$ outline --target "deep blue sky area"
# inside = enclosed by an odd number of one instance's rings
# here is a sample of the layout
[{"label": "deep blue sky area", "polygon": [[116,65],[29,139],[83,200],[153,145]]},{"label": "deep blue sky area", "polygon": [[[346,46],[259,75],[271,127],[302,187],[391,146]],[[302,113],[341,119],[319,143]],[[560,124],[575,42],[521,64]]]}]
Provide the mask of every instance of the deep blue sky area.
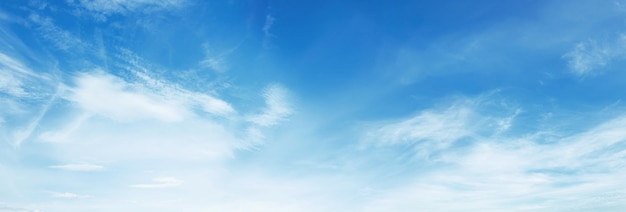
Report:
[{"label": "deep blue sky area", "polygon": [[62,1],[12,0],[0,2],[0,211],[500,211],[625,211],[626,203],[626,115],[626,21],[626,0],[463,1],[459,0],[348,1],[128,0],[68,0]]}]

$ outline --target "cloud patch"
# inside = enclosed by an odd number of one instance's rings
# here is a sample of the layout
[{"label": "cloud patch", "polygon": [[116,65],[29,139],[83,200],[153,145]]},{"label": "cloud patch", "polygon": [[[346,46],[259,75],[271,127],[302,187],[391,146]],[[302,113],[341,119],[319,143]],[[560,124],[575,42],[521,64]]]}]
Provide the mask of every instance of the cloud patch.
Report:
[{"label": "cloud patch", "polygon": [[619,38],[609,43],[600,43],[595,40],[589,40],[585,42],[577,43],[574,48],[563,56],[567,61],[567,64],[571,72],[578,76],[596,75],[603,68],[608,65],[611,61],[619,58],[623,58],[626,54],[626,35],[620,35]]},{"label": "cloud patch", "polygon": [[262,95],[265,99],[266,106],[262,113],[253,116],[249,118],[249,121],[260,126],[270,126],[275,125],[282,121],[286,120],[293,112],[292,108],[289,101],[289,97],[287,89],[277,84],[274,84],[267,87]]},{"label": "cloud patch", "polygon": [[[408,117],[397,120],[385,121],[370,124],[365,129],[364,140],[367,145],[379,147],[402,146],[410,147],[415,153],[417,157],[424,159],[428,158],[435,154],[454,148],[454,145],[461,143],[471,143],[479,139],[501,133],[511,128],[514,120],[520,112],[520,110],[495,105],[492,99],[493,93],[486,95],[480,96],[474,99],[466,98],[459,98],[454,100],[450,103],[440,106],[420,111],[416,114]],[[500,111],[496,113],[484,114],[485,110]]]},{"label": "cloud patch", "polygon": [[0,202],[0,211],[13,212],[41,212],[40,210],[27,208],[14,206],[5,204]]},{"label": "cloud patch", "polygon": [[175,99],[170,99],[155,93],[147,92],[141,87],[127,83],[121,79],[114,76],[100,72],[82,74],[76,78],[76,87],[72,89],[68,99],[76,103],[83,109],[90,112],[103,115],[118,120],[130,121],[140,119],[153,118],[158,120],[171,122],[183,120],[186,117],[190,116],[190,112],[180,102]]},{"label": "cloud patch", "polygon": [[[612,119],[574,134],[542,130],[532,132],[502,133],[503,127],[514,128],[511,121],[520,114],[521,108],[510,111],[512,115],[504,116],[487,112],[493,110],[481,110],[481,104],[461,107],[455,104],[445,109],[427,109],[407,119],[386,124],[367,134],[384,145],[401,146],[409,144],[415,145],[413,149],[415,155],[436,155],[436,160],[429,161],[437,165],[437,168],[420,170],[418,175],[397,187],[383,190],[376,190],[373,201],[365,205],[365,211],[465,210],[484,211],[521,210],[610,210],[625,207],[626,192],[622,189],[626,184],[618,179],[626,178],[626,173],[620,167],[626,166],[626,133],[622,130],[626,125],[626,114],[622,114]],[[410,159],[421,163],[425,161],[423,156]],[[465,145],[450,145],[470,139]]]},{"label": "cloud patch", "polygon": [[71,49],[77,49],[82,50],[89,45],[83,41],[70,32],[59,27],[54,24],[52,19],[47,17],[43,17],[37,14],[33,14],[28,18],[37,26],[37,30],[41,33],[41,36],[52,43],[56,47],[61,50],[68,51]]},{"label": "cloud patch", "polygon": [[92,72],[80,74],[75,80],[76,86],[71,89],[67,99],[73,102],[86,111],[122,121],[128,121],[148,119],[154,119],[167,122],[178,122],[195,116],[194,108],[198,108],[207,112],[219,115],[228,115],[234,113],[234,110],[230,104],[224,101],[208,95],[175,88],[147,77],[143,80],[149,80],[145,83],[131,83],[102,71],[96,71]]},{"label": "cloud patch", "polygon": [[181,0],[117,0],[113,1],[107,0],[79,0],[78,3],[84,8],[88,10],[93,12],[97,12],[105,15],[109,15],[118,13],[121,14],[125,14],[131,12],[143,12],[148,11],[169,9],[177,7],[181,5],[185,1]]},{"label": "cloud patch", "polygon": [[19,60],[1,52],[0,53],[0,92],[8,94],[15,97],[32,97],[36,95],[31,92],[39,86],[28,85],[38,83],[46,85],[51,80],[44,74],[39,74],[34,72]]},{"label": "cloud patch", "polygon": [[145,184],[137,184],[131,185],[128,187],[135,188],[149,189],[160,188],[167,188],[176,187],[180,186],[183,182],[184,181],[171,177],[159,177],[152,179],[153,183]]},{"label": "cloud patch", "polygon": [[49,166],[49,168],[56,169],[64,170],[69,171],[100,171],[104,170],[104,167],[100,165],[90,164],[66,164],[62,165],[59,165]]},{"label": "cloud patch", "polygon": [[79,195],[74,193],[66,192],[51,192],[50,191],[51,197],[56,198],[69,199],[73,199],[86,197],[87,196]]}]

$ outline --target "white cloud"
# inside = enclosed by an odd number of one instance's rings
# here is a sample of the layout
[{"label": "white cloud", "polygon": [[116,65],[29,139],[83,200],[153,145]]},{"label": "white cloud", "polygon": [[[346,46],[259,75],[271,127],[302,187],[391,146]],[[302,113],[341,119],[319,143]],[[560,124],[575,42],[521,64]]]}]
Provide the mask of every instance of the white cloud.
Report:
[{"label": "white cloud", "polygon": [[512,125],[512,123],[517,116],[521,113],[521,109],[517,109],[511,116],[504,118],[498,121],[497,120],[498,130],[501,132],[503,132],[509,129]]},{"label": "white cloud", "polygon": [[51,18],[43,17],[36,14],[33,14],[29,17],[32,22],[36,24],[37,30],[41,33],[42,37],[50,41],[54,45],[58,48],[62,50],[67,51],[71,49],[82,49],[88,46],[88,43],[83,42],[82,40],[74,35],[70,32],[59,27],[54,24]]},{"label": "white cloud", "polygon": [[32,134],[39,125],[40,122],[46,114],[52,105],[57,99],[58,93],[58,89],[57,92],[47,100],[39,111],[26,126],[22,128],[17,127],[12,131],[14,131],[13,136],[13,142],[14,146],[19,147],[21,143],[30,138]]},{"label": "white cloud", "polygon": [[[229,103],[210,95],[193,92],[179,87],[174,84],[152,78],[138,73],[138,81],[130,82],[101,71],[77,74],[74,85],[69,86],[61,97],[72,103],[68,109],[81,109],[71,113],[63,114],[55,119],[65,120],[62,125],[45,127],[38,131],[37,137],[39,141],[58,143],[58,159],[62,161],[88,160],[107,161],[141,161],[147,159],[153,160],[198,161],[214,161],[231,158],[235,149],[240,145],[246,146],[246,135],[238,135],[239,128],[237,114]],[[220,118],[221,122],[217,122],[213,118]]]},{"label": "white cloud", "polygon": [[116,161],[139,162],[147,160],[186,161],[219,161],[225,159],[232,158],[236,148],[242,141],[237,134],[238,128],[229,127],[227,123],[216,123],[211,120],[198,117],[192,117],[177,122],[149,119],[129,121],[120,121],[100,116],[95,116],[82,122],[75,129],[68,131],[62,125],[60,130],[51,129],[39,135],[40,139],[50,138],[43,135],[60,135],[55,142],[60,142],[56,151],[56,156],[59,160],[66,161],[82,160],[87,159],[93,161]]},{"label": "white cloud", "polygon": [[209,46],[206,42],[205,44],[203,44],[205,58],[200,62],[200,66],[201,65],[217,72],[224,73],[229,69],[229,65],[227,60],[228,56],[237,50],[241,44],[241,43],[229,49],[224,50],[226,51],[217,52],[213,49],[209,48]]},{"label": "white cloud", "polygon": [[[541,145],[533,142],[523,143],[502,139],[496,139],[500,142],[490,141],[472,147],[469,153],[460,155],[449,151],[448,167],[444,166],[436,171],[427,171],[404,186],[387,190],[368,206],[373,211],[399,211],[432,210],[452,211],[463,210],[486,211],[499,211],[506,210],[513,211],[532,210],[547,211],[579,209],[584,210],[600,210],[605,211],[615,205],[623,209],[626,193],[622,189],[626,184],[618,180],[626,177],[626,173],[618,168],[611,167],[610,163],[619,163],[614,165],[625,165],[624,160],[614,156],[595,156],[579,154],[570,159],[563,160],[562,157],[567,155],[562,149],[583,141],[578,139],[571,145],[568,141],[558,145]],[[604,155],[611,151],[609,147],[600,152]],[[603,199],[593,199],[593,197],[603,197]]]},{"label": "white cloud", "polygon": [[607,43],[599,43],[594,40],[589,40],[586,42],[581,42],[577,44],[573,50],[565,54],[563,58],[567,59],[568,65],[572,73],[581,76],[593,74],[597,74],[599,70],[600,70],[606,66],[613,60],[623,57],[626,53],[626,35],[621,35],[619,38]]},{"label": "white cloud", "polygon": [[273,36],[270,31],[271,28],[276,19],[270,14],[267,14],[266,16],[264,25],[262,29],[266,37],[270,37]]},{"label": "white cloud", "polygon": [[190,91],[182,88],[174,84],[161,80],[156,79],[150,76],[145,68],[137,64],[138,70],[130,70],[133,74],[143,81],[140,86],[148,88],[154,92],[171,99],[179,101],[185,106],[190,107],[196,105],[206,112],[217,115],[224,116],[234,115],[237,113],[232,106],[227,102],[207,94]]},{"label": "white cloud", "polygon": [[71,101],[76,103],[84,110],[116,119],[116,120],[129,121],[141,119],[154,119],[171,122],[180,121],[192,114],[180,100],[174,99],[147,91],[139,85],[132,85],[114,76],[100,72],[80,74],[76,79],[76,87],[71,89],[71,93],[67,98]]},{"label": "white cloud", "polygon": [[0,70],[1,75],[0,76],[0,92],[2,92],[15,96],[22,96],[26,95],[26,93],[22,87],[23,85],[21,81],[22,80],[17,79],[12,73],[4,71],[5,70]]},{"label": "white cloud", "polygon": [[44,74],[36,74],[29,68],[20,61],[1,52],[0,53],[0,91],[16,97],[26,97],[30,95],[27,87],[34,87],[32,86],[24,86],[24,84],[40,83],[44,83],[49,80]]},{"label": "white cloud", "polygon": [[168,188],[180,186],[183,182],[184,181],[171,177],[158,177],[153,179],[152,180],[153,183],[147,184],[140,184],[130,185],[130,187],[135,188]]},{"label": "white cloud", "polygon": [[70,199],[86,197],[87,196],[84,196],[68,192],[50,192],[51,196],[55,198],[61,198]]},{"label": "white cloud", "polygon": [[207,56],[202,62],[201,60],[201,65],[202,65],[218,72],[225,72],[228,68],[228,66],[224,57],[222,56]]},{"label": "white cloud", "polygon": [[179,6],[185,1],[181,0],[117,0],[113,1],[107,0],[79,0],[80,5],[86,9],[90,11],[101,13],[105,15],[113,14],[118,13],[124,14],[130,12],[142,12],[154,10],[161,10],[174,8]]},{"label": "white cloud", "polygon": [[[511,127],[510,122],[518,113],[499,119],[493,119],[491,113],[479,113],[476,108],[468,107],[451,110],[454,106],[444,110],[427,110],[414,117],[382,127],[377,138],[380,142],[400,145],[425,139],[431,141],[443,141],[454,142],[463,140],[463,136],[471,135],[471,142],[442,149],[424,145],[418,147],[425,152],[437,152],[436,169],[420,170],[420,174],[397,187],[379,190],[365,206],[365,211],[411,211],[422,210],[457,211],[461,210],[482,211],[518,211],[529,210],[548,211],[577,209],[585,211],[592,210],[613,211],[617,208],[625,207],[626,192],[622,190],[626,184],[619,179],[626,177],[626,173],[620,167],[626,166],[626,134],[623,130],[626,126],[626,115],[622,115],[579,133],[566,135],[540,131],[529,134],[500,134],[498,126]],[[482,129],[496,126],[494,130],[476,131],[475,127]],[[419,162],[424,162],[423,158],[414,158]],[[450,134],[443,133],[447,129],[451,129]],[[488,121],[496,121],[490,126]],[[551,135],[548,143],[546,135]],[[475,114],[470,116],[458,114]],[[436,113],[431,111],[446,111]]]},{"label": "white cloud", "polygon": [[[35,73],[21,61],[6,54],[0,52],[0,93],[5,93],[10,97],[2,99],[2,108],[0,111],[0,115],[5,115],[9,118],[22,121],[15,121],[9,125],[9,139],[15,146],[19,146],[23,141],[29,138],[38,125],[40,121],[57,97],[57,93],[50,93],[51,91],[58,92],[58,89],[53,86],[53,81],[44,73]],[[42,101],[38,107],[33,107],[25,103],[25,100],[35,100]]]},{"label": "white cloud", "polygon": [[609,49],[605,47],[598,46],[597,42],[591,41],[583,43],[578,43],[573,50],[563,56],[568,59],[568,64],[572,72],[577,75],[584,75],[588,74],[597,69],[604,67],[613,56]]},{"label": "white cloud", "polygon": [[232,52],[233,51],[229,51],[221,54],[216,54],[212,51],[209,48],[207,44],[205,44],[204,47],[205,55],[205,59],[200,62],[200,66],[201,65],[215,71],[223,73],[223,72],[227,71],[229,67],[226,60],[226,56]]},{"label": "white cloud", "polygon": [[377,140],[385,144],[413,143],[415,142],[428,141],[447,144],[462,137],[468,136],[473,132],[472,126],[469,122],[473,112],[471,108],[458,104],[446,109],[442,111],[424,111],[417,115],[408,119],[393,123],[386,124],[381,127],[370,132],[371,139]]},{"label": "white cloud", "polygon": [[15,206],[5,204],[1,202],[0,203],[0,211],[7,212],[40,212],[40,210],[27,208]]},{"label": "white cloud", "polygon": [[66,98],[75,103],[86,111],[123,121],[129,121],[145,119],[155,119],[168,122],[178,122],[195,116],[194,108],[197,107],[206,112],[222,116],[234,115],[235,111],[230,104],[222,100],[209,95],[194,92],[178,88],[140,74],[145,83],[129,83],[115,76],[97,70],[96,72],[80,74],[76,79],[76,87],[70,89],[70,93]]},{"label": "white cloud", "polygon": [[99,171],[104,170],[104,167],[100,165],[90,164],[86,164],[83,163],[79,164],[71,164],[59,165],[49,166],[49,168],[55,169],[59,169],[69,171]]},{"label": "white cloud", "polygon": [[0,65],[5,69],[7,69],[13,72],[15,72],[33,77],[37,76],[27,67],[21,62],[5,54],[0,52]]},{"label": "white cloud", "polygon": [[272,15],[268,13],[265,18],[265,20],[262,30],[264,34],[263,41],[263,45],[265,48],[269,47],[270,41],[271,38],[275,36],[270,31],[273,25],[276,20],[276,18]]},{"label": "white cloud", "polygon": [[[365,139],[366,145],[381,147],[382,146],[393,146],[397,145],[408,146],[414,151],[417,157],[424,159],[453,147],[457,143],[461,141],[470,142],[483,136],[496,133],[498,128],[502,130],[503,124],[509,123],[507,130],[510,126],[510,123],[515,116],[504,117],[500,114],[484,115],[477,111],[479,107],[487,107],[488,101],[483,100],[486,96],[474,99],[458,99],[449,105],[421,111],[415,115],[403,119],[376,123],[372,124],[365,128]],[[506,111],[509,109],[501,108],[497,109],[501,111]]]},{"label": "white cloud", "polygon": [[198,104],[201,106],[204,111],[215,114],[225,116],[234,114],[236,112],[231,105],[227,102],[208,95],[200,94],[191,92],[193,93],[183,93],[183,96],[188,96]]},{"label": "white cloud", "polygon": [[263,95],[265,99],[266,107],[261,114],[255,115],[249,118],[250,121],[260,126],[270,126],[275,125],[282,121],[286,120],[293,112],[290,104],[287,90],[278,84],[274,84],[267,87],[265,90]]}]

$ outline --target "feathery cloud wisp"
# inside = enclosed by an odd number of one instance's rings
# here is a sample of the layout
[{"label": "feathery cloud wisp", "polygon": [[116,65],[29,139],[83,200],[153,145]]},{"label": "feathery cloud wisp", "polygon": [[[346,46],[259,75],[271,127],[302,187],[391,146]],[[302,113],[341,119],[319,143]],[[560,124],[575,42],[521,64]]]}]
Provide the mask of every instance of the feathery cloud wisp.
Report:
[{"label": "feathery cloud wisp", "polygon": [[626,35],[621,35],[618,39],[614,40],[610,43],[599,43],[593,39],[586,42],[577,43],[574,49],[564,55],[563,58],[566,58],[571,72],[576,75],[581,76],[597,74],[598,70],[608,65],[612,60],[626,56]]},{"label": "feathery cloud wisp", "polygon": [[29,17],[32,22],[37,25],[37,30],[41,33],[42,37],[51,42],[55,46],[59,49],[66,51],[68,51],[73,48],[78,49],[82,49],[89,45],[70,32],[61,28],[54,24],[52,19],[47,17],[42,17],[38,14],[34,14]]},{"label": "feathery cloud wisp", "polygon": [[71,199],[84,197],[86,196],[79,195],[74,193],[66,192],[50,192],[52,197],[56,198],[60,198]]},{"label": "feathery cloud wisp", "polygon": [[107,15],[117,13],[124,13],[140,11],[147,10],[160,10],[167,9],[179,6],[184,0],[118,0],[114,1],[104,0],[80,0],[80,5],[90,11],[98,12]]},{"label": "feathery cloud wisp", "polygon": [[[502,121],[506,122],[506,129],[513,128],[511,120],[518,115],[520,110],[515,110],[512,115],[494,119],[492,114],[481,112],[476,108],[468,107],[461,109],[453,107],[446,109],[429,109],[412,118],[379,127],[375,139],[387,145],[401,146],[407,143],[417,145],[415,154],[419,155],[423,152],[436,153],[435,160],[430,160],[439,168],[421,170],[419,175],[398,187],[378,192],[373,201],[365,206],[368,211],[434,210],[456,210],[460,208],[473,210],[534,209],[557,209],[566,210],[577,208],[584,209],[622,207],[626,205],[612,202],[626,196],[626,192],[620,191],[626,184],[617,180],[626,176],[626,172],[618,168],[626,165],[625,154],[626,133],[622,130],[626,125],[626,115],[622,114],[617,117],[578,133],[556,136],[562,133],[538,131],[522,133],[500,133]],[[426,126],[448,126],[442,128],[451,130],[448,135],[438,130],[429,130]],[[611,196],[609,201],[588,198],[595,196]],[[449,146],[439,146],[441,142],[449,144],[463,141],[463,145]],[[432,117],[444,123],[457,125],[441,125],[425,117]],[[425,163],[423,156],[411,159]],[[551,135],[550,142],[546,142],[546,135]],[[433,111],[447,111],[437,113],[426,116]],[[457,114],[474,114],[471,116],[461,116]],[[534,208],[527,208],[530,201]],[[455,201],[454,205],[446,204]]]},{"label": "feathery cloud wisp", "polygon": [[180,186],[183,182],[184,181],[171,177],[159,177],[152,179],[153,183],[147,184],[138,184],[130,185],[130,187],[135,188],[148,188],[146,189],[155,188],[167,188]]},{"label": "feathery cloud wisp", "polygon": [[59,165],[49,166],[49,168],[56,169],[64,170],[69,171],[99,171],[104,170],[104,167],[100,165],[90,164],[66,164],[62,165]]},{"label": "feathery cloud wisp", "polygon": [[289,102],[288,91],[280,85],[275,84],[267,87],[263,95],[265,98],[266,107],[261,114],[254,115],[249,119],[251,122],[261,126],[270,126],[275,125],[284,120],[293,113],[293,111]]},{"label": "feathery cloud wisp", "polygon": [[577,75],[585,75],[590,73],[596,69],[604,67],[612,57],[611,53],[608,48],[599,46],[596,42],[591,41],[584,43],[578,43],[573,50],[563,56],[568,59],[568,64],[572,72]]}]

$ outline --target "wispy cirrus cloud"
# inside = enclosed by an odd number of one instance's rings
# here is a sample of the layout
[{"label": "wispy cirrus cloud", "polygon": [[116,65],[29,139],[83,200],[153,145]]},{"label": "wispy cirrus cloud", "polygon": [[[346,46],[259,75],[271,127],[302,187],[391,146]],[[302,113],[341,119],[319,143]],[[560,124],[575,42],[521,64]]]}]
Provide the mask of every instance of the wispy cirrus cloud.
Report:
[{"label": "wispy cirrus cloud", "polygon": [[56,169],[64,170],[69,171],[100,171],[104,170],[104,167],[100,165],[90,164],[82,163],[78,163],[80,164],[71,164],[57,165],[49,166],[49,168]]},{"label": "wispy cirrus cloud", "polygon": [[131,185],[128,187],[137,188],[151,189],[156,188],[168,188],[180,186],[183,182],[184,181],[171,177],[156,177],[158,178],[153,178],[152,181],[154,183],[142,184],[137,184]]},{"label": "wispy cirrus cloud", "polygon": [[36,28],[43,38],[49,41],[57,48],[62,50],[67,51],[71,49],[76,49],[83,50],[84,48],[89,46],[89,44],[85,42],[70,32],[66,30],[59,27],[53,23],[53,19],[48,17],[43,17],[37,14],[31,14],[29,17],[30,21],[34,23],[37,28]]},{"label": "wispy cirrus cloud", "polygon": [[40,212],[40,210],[28,208],[15,206],[5,204],[0,202],[0,211],[15,212]]},{"label": "wispy cirrus cloud", "polygon": [[601,43],[595,40],[591,39],[585,42],[578,42],[573,49],[562,57],[566,59],[571,72],[576,75],[580,76],[595,75],[612,61],[626,56],[626,35],[621,35],[616,39],[605,43]]},{"label": "wispy cirrus cloud", "polygon": [[70,199],[81,198],[87,197],[89,196],[81,195],[69,192],[49,192],[51,195],[51,197],[56,198]]},{"label": "wispy cirrus cloud", "polygon": [[[626,184],[618,180],[626,175],[619,167],[626,165],[626,133],[620,130],[626,126],[626,115],[620,115],[578,133],[548,132],[542,130],[531,132],[500,134],[498,127],[500,122],[507,122],[507,128],[516,128],[509,121],[519,113],[517,109],[508,116],[502,116],[477,107],[459,107],[454,104],[443,109],[428,109],[410,118],[397,122],[387,123],[373,131],[375,140],[386,145],[401,146],[409,144],[415,145],[413,149],[415,155],[420,156],[423,152],[434,154],[431,158],[415,157],[411,160],[422,163],[427,162],[437,164],[438,168],[421,170],[420,174],[409,180],[400,187],[376,191],[372,201],[365,206],[365,211],[463,210],[497,211],[504,210],[570,210],[574,209],[595,210],[611,210],[626,206],[619,201],[626,198],[626,193],[622,189]],[[463,145],[453,145],[461,141]]]},{"label": "wispy cirrus cloud", "polygon": [[14,96],[23,96],[27,94],[24,90],[22,81],[12,74],[12,73],[3,71],[2,69],[2,76],[0,76],[0,92],[1,92]]},{"label": "wispy cirrus cloud", "polygon": [[44,74],[36,73],[21,61],[2,52],[0,52],[0,92],[1,92],[17,97],[24,97],[33,96],[37,94],[33,91],[36,86],[25,86],[25,84],[31,84],[36,82],[44,84],[49,84],[51,80]]},{"label": "wispy cirrus cloud", "polygon": [[366,129],[365,138],[369,145],[380,146],[406,145],[411,147],[417,154],[420,158],[428,158],[432,154],[436,154],[441,151],[451,148],[457,143],[461,141],[468,142],[487,136],[492,136],[495,134],[509,129],[513,120],[520,111],[519,109],[503,108],[497,108],[500,112],[492,114],[482,114],[480,107],[491,107],[488,99],[493,94],[487,94],[474,99],[466,98],[461,98],[444,107],[439,107],[423,110],[413,116],[403,119],[378,123]]},{"label": "wispy cirrus cloud", "polygon": [[263,95],[265,99],[265,108],[260,114],[254,115],[248,120],[260,126],[270,126],[275,125],[282,121],[286,120],[293,112],[292,106],[290,104],[288,91],[282,86],[277,84],[274,84],[267,87],[264,92]]},{"label": "wispy cirrus cloud", "polygon": [[460,138],[471,135],[474,130],[470,122],[470,117],[474,111],[462,104],[456,104],[441,111],[423,111],[419,114],[408,119],[384,125],[370,133],[372,138],[383,143],[391,144],[408,143],[423,141],[428,141],[446,143],[457,140]]},{"label": "wispy cirrus cloud", "polygon": [[245,135],[242,140],[247,141],[238,147],[246,150],[247,149],[262,142],[265,136],[261,128],[273,126],[287,120],[293,113],[292,103],[287,89],[278,84],[274,84],[267,86],[262,94],[265,100],[265,106],[261,112],[261,113],[250,116],[246,120],[252,124],[245,131]]},{"label": "wispy cirrus cloud", "polygon": [[6,69],[16,73],[18,73],[30,76],[37,76],[28,68],[21,62],[3,53],[0,53],[0,65],[2,65],[3,69]]},{"label": "wispy cirrus cloud", "polygon": [[266,49],[267,48],[270,46],[271,39],[276,36],[271,32],[271,29],[274,24],[274,23],[276,20],[275,16],[270,13],[267,13],[265,19],[264,24],[262,28],[263,34],[263,45]]},{"label": "wispy cirrus cloud", "polygon": [[[201,93],[181,87],[180,84],[164,80],[165,79],[153,76],[154,72],[145,67],[150,65],[145,63],[142,58],[138,56],[132,51],[125,49],[120,49],[119,53],[116,56],[122,60],[125,64],[121,66],[137,79],[136,84],[150,92],[159,93],[163,96],[180,101],[185,105],[190,107],[197,106],[202,110],[209,113],[220,116],[228,116],[237,114],[237,112],[231,104],[223,100],[218,98],[214,95],[216,92],[209,91],[205,93]],[[187,80],[199,80],[197,79],[184,79]]]},{"label": "wispy cirrus cloud", "polygon": [[104,15],[119,14],[125,14],[131,12],[144,12],[149,11],[170,9],[175,8],[179,6],[185,2],[184,0],[119,0],[115,1],[101,0],[79,0],[78,4],[84,8],[89,11],[96,12]]},{"label": "wispy cirrus cloud", "polygon": [[206,44],[202,47],[204,47],[205,56],[204,60],[201,61],[200,64],[201,65],[215,71],[222,73],[228,70],[229,68],[228,62],[226,61],[226,57],[231,53],[237,48],[235,48],[229,51],[219,54],[216,53],[209,48],[208,44]]},{"label": "wispy cirrus cloud", "polygon": [[[0,92],[10,95],[4,100],[3,109],[0,113],[0,119],[10,118],[10,124],[6,126],[0,126],[1,127],[7,127],[9,131],[8,139],[15,147],[19,147],[22,142],[29,139],[34,130],[38,127],[39,123],[57,97],[58,91],[55,87],[55,82],[49,78],[46,74],[38,74],[34,72],[17,60],[2,53],[0,53],[0,83]],[[25,100],[34,101],[41,101],[41,104],[36,106],[29,105],[24,103]],[[35,86],[30,86],[33,84],[38,84]],[[54,94],[49,92],[54,90]]]},{"label": "wispy cirrus cloud", "polygon": [[563,56],[565,58],[568,60],[568,65],[573,73],[580,76],[589,74],[596,70],[605,66],[614,56],[609,47],[600,46],[594,41],[577,43],[574,49]]}]

